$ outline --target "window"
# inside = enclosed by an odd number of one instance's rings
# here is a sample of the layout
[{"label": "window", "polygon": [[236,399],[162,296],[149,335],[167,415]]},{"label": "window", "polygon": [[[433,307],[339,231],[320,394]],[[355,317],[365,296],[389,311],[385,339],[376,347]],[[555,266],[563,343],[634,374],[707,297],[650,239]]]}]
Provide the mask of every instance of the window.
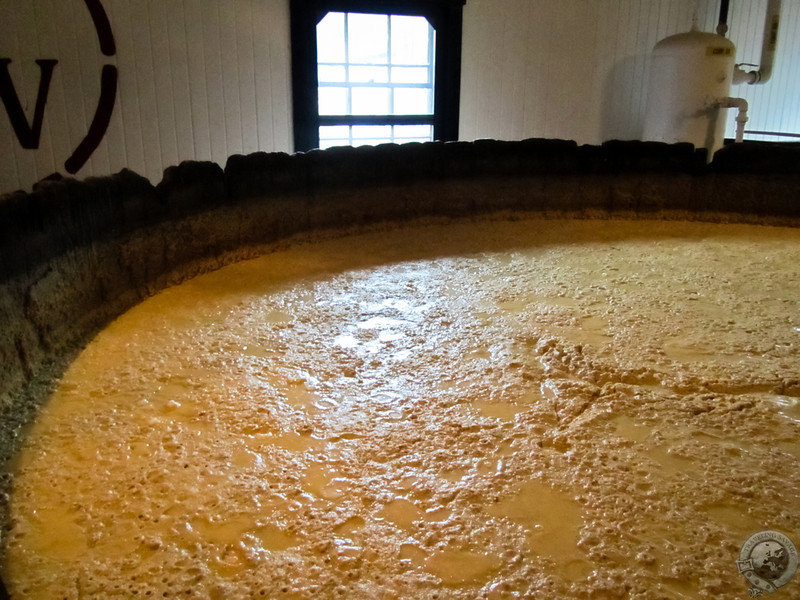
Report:
[{"label": "window", "polygon": [[[377,14],[330,12],[316,25],[319,129],[319,146],[374,144],[386,142],[427,141],[433,140],[435,31],[425,17]],[[350,124],[345,116],[376,116],[401,115],[414,117],[393,123],[371,124]]]},{"label": "window", "polygon": [[299,151],[342,145],[457,139],[460,72],[461,12],[464,0],[291,0],[292,28],[293,94],[295,149]]}]

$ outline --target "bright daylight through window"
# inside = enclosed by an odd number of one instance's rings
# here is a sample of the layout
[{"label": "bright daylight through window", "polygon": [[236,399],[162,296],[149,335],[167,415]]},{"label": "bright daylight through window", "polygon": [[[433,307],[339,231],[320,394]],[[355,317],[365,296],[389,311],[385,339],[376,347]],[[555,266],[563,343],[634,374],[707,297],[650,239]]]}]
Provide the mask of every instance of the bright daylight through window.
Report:
[{"label": "bright daylight through window", "polygon": [[357,146],[418,141],[450,141],[458,139],[463,0],[289,0],[292,50],[292,101],[294,148],[299,152],[335,146]]},{"label": "bright daylight through window", "polygon": [[[397,15],[330,12],[317,25],[318,102],[320,119],[319,136],[321,148],[342,145],[357,145],[415,141],[431,141],[433,137],[435,31],[425,17]],[[388,119],[383,124],[379,117],[405,115],[404,120]],[[361,120],[342,118],[349,116],[367,116],[375,118]]]}]

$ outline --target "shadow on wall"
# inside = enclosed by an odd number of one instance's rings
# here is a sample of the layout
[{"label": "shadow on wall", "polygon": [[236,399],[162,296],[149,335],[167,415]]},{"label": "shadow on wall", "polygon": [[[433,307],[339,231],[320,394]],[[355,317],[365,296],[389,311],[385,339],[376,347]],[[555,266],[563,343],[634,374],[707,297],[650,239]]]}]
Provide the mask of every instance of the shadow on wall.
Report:
[{"label": "shadow on wall", "polygon": [[615,63],[603,82],[601,106],[601,130],[600,135],[602,140],[642,140],[646,107],[646,91],[649,74],[647,56],[642,54],[625,58]]}]

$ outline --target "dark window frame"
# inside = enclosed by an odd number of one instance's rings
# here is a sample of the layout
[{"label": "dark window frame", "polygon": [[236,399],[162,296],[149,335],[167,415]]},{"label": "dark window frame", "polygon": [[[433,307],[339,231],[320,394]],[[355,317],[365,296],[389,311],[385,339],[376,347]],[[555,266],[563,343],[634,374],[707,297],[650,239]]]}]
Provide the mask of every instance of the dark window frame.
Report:
[{"label": "dark window frame", "polygon": [[[435,60],[434,103],[433,115],[427,118],[427,124],[433,124],[433,139],[443,141],[457,141],[460,95],[462,23],[462,11],[465,0],[290,0],[291,32],[293,123],[295,151],[301,152],[319,147],[319,127],[322,123],[318,110],[318,94],[316,24],[329,12],[342,12],[405,15],[426,17],[436,31]],[[323,117],[324,124],[385,124],[426,123],[409,115],[379,116],[348,115],[334,122],[329,117]]]}]

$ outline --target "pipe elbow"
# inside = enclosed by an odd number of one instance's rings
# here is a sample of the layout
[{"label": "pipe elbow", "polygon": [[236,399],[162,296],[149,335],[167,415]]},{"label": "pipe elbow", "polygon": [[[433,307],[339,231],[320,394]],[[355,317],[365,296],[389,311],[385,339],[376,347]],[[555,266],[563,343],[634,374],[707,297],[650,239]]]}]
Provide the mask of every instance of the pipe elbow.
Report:
[{"label": "pipe elbow", "polygon": [[733,84],[747,83],[752,85],[760,81],[760,71],[745,71],[739,64],[735,65],[732,81]]},{"label": "pipe elbow", "polygon": [[771,78],[772,70],[772,66],[770,63],[768,66],[764,66],[757,72],[758,78],[754,83],[762,84],[767,82]]},{"label": "pipe elbow", "polygon": [[731,97],[717,99],[716,106],[720,108],[734,108],[739,109],[736,118],[736,125],[737,123],[735,141],[740,144],[743,140],[744,132],[744,127],[748,120],[747,112],[749,107],[747,100],[743,98]]},{"label": "pipe elbow", "polygon": [[733,84],[747,83],[752,84],[764,84],[770,80],[772,73],[777,45],[781,8],[781,0],[768,0],[767,12],[765,20],[760,61],[757,71],[745,71],[740,64],[735,65],[732,81]]},{"label": "pipe elbow", "polygon": [[733,97],[724,97],[726,98],[721,98],[716,102],[716,106],[723,108],[735,108],[746,113],[749,107],[747,100],[743,98]]}]

